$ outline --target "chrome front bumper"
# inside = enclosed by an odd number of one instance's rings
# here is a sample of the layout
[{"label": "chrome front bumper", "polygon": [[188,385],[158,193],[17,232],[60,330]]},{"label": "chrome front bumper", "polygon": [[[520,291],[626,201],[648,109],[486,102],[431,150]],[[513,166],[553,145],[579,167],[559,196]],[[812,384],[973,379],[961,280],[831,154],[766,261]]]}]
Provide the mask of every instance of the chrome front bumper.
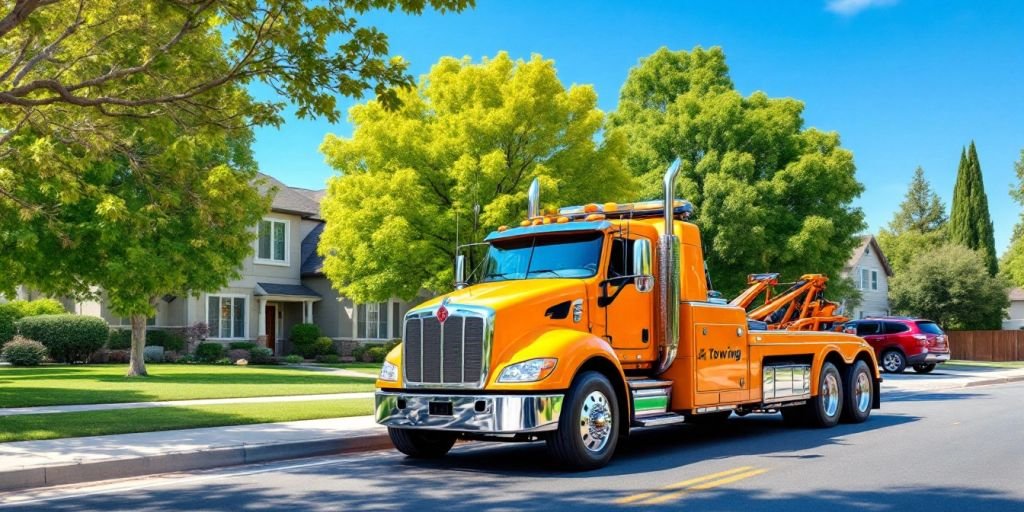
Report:
[{"label": "chrome front bumper", "polygon": [[375,396],[375,415],[377,423],[390,427],[427,429],[492,434],[507,434],[552,431],[557,429],[564,396],[560,394],[548,395],[449,395],[378,391]]}]

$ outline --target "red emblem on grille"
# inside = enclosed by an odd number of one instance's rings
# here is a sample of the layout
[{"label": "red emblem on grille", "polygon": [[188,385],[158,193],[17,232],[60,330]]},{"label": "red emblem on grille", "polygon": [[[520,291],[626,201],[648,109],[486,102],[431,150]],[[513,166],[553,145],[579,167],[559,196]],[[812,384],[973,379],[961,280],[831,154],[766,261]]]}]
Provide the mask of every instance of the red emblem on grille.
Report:
[{"label": "red emblem on grille", "polygon": [[436,313],[436,317],[440,323],[444,323],[448,317],[449,313],[443,302]]}]

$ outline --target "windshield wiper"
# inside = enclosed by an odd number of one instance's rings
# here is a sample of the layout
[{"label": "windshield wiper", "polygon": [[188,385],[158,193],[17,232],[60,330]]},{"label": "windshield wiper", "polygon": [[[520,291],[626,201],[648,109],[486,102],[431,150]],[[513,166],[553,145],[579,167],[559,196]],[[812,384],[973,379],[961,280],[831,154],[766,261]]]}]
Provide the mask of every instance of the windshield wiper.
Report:
[{"label": "windshield wiper", "polygon": [[559,274],[559,273],[552,269],[544,269],[540,270],[532,270],[528,272],[528,274],[543,273],[550,273],[554,275],[556,277],[564,277]]},{"label": "windshield wiper", "polygon": [[507,272],[505,273],[500,273],[488,274],[484,276],[485,281],[486,280],[496,278],[503,280],[507,280],[509,275],[514,274],[513,272]]}]

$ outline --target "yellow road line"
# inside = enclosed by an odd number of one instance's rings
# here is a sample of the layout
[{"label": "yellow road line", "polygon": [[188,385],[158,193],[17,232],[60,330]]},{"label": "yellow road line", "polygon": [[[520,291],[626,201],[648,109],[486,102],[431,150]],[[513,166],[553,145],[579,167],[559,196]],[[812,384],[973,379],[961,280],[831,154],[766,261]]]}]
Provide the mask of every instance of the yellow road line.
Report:
[{"label": "yellow road line", "polygon": [[646,499],[656,495],[660,492],[683,488],[696,484],[746,471],[751,470],[752,466],[744,466],[729,470],[707,475],[686,480],[664,487],[660,490],[641,493],[629,496],[616,500],[616,504],[627,504]]},{"label": "yellow road line", "polygon": [[675,500],[687,494],[697,491],[704,490],[732,483],[748,478],[759,475],[767,471],[767,469],[757,469],[697,485],[675,492],[654,497],[641,502],[641,504],[650,505],[655,505]]}]

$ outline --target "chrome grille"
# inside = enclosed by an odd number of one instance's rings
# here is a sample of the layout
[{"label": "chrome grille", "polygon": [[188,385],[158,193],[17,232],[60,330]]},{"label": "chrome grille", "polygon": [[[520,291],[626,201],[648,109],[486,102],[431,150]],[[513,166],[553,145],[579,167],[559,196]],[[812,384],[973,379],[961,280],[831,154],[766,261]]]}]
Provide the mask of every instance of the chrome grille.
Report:
[{"label": "chrome grille", "polygon": [[444,323],[439,322],[433,311],[411,313],[406,319],[403,360],[406,382],[413,385],[444,387],[481,387],[486,376],[489,351],[488,319],[483,316],[474,316],[475,312],[451,306],[452,311]]}]

